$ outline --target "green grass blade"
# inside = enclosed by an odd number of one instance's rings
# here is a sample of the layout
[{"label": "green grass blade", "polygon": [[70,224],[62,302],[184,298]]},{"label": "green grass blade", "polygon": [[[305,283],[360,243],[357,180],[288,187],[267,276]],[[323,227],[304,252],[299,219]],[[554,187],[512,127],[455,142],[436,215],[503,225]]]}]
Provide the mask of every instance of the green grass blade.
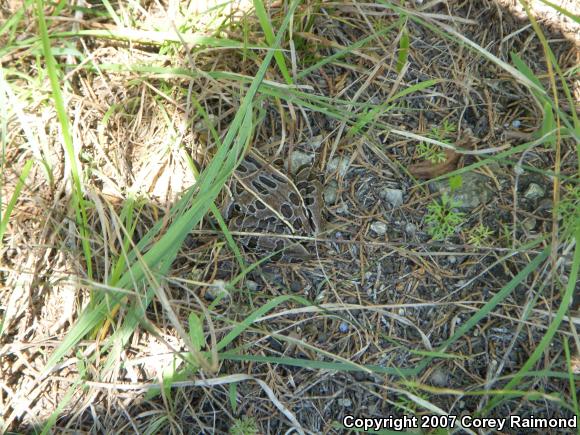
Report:
[{"label": "green grass blade", "polygon": [[385,35],[393,30],[399,28],[404,23],[405,19],[404,16],[388,26],[360,40],[355,42],[347,47],[341,49],[329,56],[322,59],[313,65],[303,70],[297,74],[298,79],[302,79],[312,72],[321,68],[325,65],[344,57],[350,54]]},{"label": "green grass blade", "polygon": [[376,365],[363,365],[347,364],[342,362],[330,361],[309,360],[287,357],[278,357],[259,355],[243,355],[233,352],[224,352],[219,354],[220,360],[256,362],[286,365],[296,367],[306,368],[314,370],[333,370],[343,372],[373,372],[379,374],[398,376],[416,376],[421,372],[416,368],[405,368],[387,367]]},{"label": "green grass blade", "polygon": [[539,88],[542,89],[544,95],[546,91],[539,80],[535,75],[532,70],[528,67],[518,54],[514,52],[510,52],[510,56],[515,66],[518,70]]},{"label": "green grass blade", "polygon": [[230,332],[217,343],[217,350],[219,351],[225,348],[229,344],[251,325],[254,321],[277,306],[288,301],[293,301],[301,304],[305,306],[313,305],[309,301],[301,297],[289,295],[285,295],[283,296],[278,296],[256,310],[233,328]]},{"label": "green grass blade", "polygon": [[[254,0],[253,2],[256,14],[264,33],[267,44],[271,47],[275,44],[275,36],[268,16],[261,0]],[[279,68],[287,84],[292,84],[293,82],[292,78],[287,68],[283,54],[279,49],[279,45],[276,45],[274,57]]]},{"label": "green grass blade", "polygon": [[409,52],[410,38],[406,26],[402,28],[402,32],[401,37],[399,41],[399,47],[397,63],[396,67],[397,73],[401,73],[404,67],[407,62]]},{"label": "green grass blade", "polygon": [[[532,369],[535,364],[542,356],[549,346],[563,319],[569,309],[569,306],[574,294],[576,287],[580,265],[580,217],[576,223],[576,228],[574,237],[576,243],[572,266],[567,285],[557,312],[544,335],[530,357],[522,366],[518,372],[513,378],[505,387],[505,389],[513,389],[519,384],[524,376]],[[491,401],[484,410],[484,414],[490,411],[497,406],[500,402],[509,398],[509,396],[500,398],[496,398]],[[548,249],[547,247],[544,252]]]},{"label": "green grass blade", "polygon": [[7,205],[3,215],[0,221],[0,247],[2,246],[3,242],[2,242],[4,234],[7,228],[8,222],[11,214],[14,208],[22,190],[24,186],[25,181],[32,167],[33,161],[31,158],[25,164],[20,175],[17,183],[10,199]]},{"label": "green grass blade", "polygon": [[82,173],[81,169],[77,165],[77,158],[75,154],[68,118],[60,86],[56,62],[52,53],[43,9],[44,3],[40,0],[36,0],[38,23],[47,72],[51,85],[52,94],[57,115],[62,131],[62,138],[70,166],[72,179],[72,199],[77,223],[81,237],[81,242],[88,275],[91,279],[93,275],[92,271],[91,250],[89,240],[87,215],[83,199],[83,193],[81,183]]},{"label": "green grass blade", "polygon": [[[171,210],[170,214],[177,217],[161,238],[141,257],[134,253],[129,257],[136,260],[120,278],[117,284],[119,288],[135,288],[145,277],[148,270],[160,277],[167,273],[184,239],[205,214],[237,162],[237,157],[249,139],[249,131],[240,127],[252,119],[253,100],[259,88],[275,51],[268,51],[240,106],[217,153],[198,181]],[[50,357],[45,367],[45,371],[49,370],[89,332],[105,319],[112,304],[117,304],[125,295],[122,291],[109,295],[109,300],[103,300],[94,307],[86,308],[61,344]],[[108,349],[115,343],[118,352],[121,345],[127,342],[137,324],[143,319],[144,312],[154,295],[154,290],[150,285],[138,301],[131,305],[122,326],[110,338],[101,351]],[[137,251],[145,248],[157,235],[162,227],[158,222],[137,245]],[[299,2],[294,0],[277,36],[276,46],[278,46],[283,34],[289,23],[292,14]],[[107,360],[106,367],[112,366],[116,355],[114,351]],[[195,191],[199,192],[194,200]]]},{"label": "green grass blade", "polygon": [[464,335],[482,319],[485,317],[502,301],[531,273],[536,270],[539,265],[548,258],[550,251],[549,247],[547,247],[539,254],[522,270],[507,284],[486,303],[483,307],[456,330],[453,336],[446,340],[441,346],[439,351],[445,350],[448,346],[456,341]]}]

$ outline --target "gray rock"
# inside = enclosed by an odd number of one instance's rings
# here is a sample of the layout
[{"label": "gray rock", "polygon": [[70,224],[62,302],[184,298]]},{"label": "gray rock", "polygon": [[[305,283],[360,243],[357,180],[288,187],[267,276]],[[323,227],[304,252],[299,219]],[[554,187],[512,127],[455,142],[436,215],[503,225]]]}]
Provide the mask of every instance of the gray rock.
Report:
[{"label": "gray rock", "polygon": [[349,159],[345,157],[339,157],[334,157],[328,162],[326,170],[329,174],[337,171],[340,177],[344,177],[348,171],[349,163]]},{"label": "gray rock", "polygon": [[347,204],[348,203],[342,202],[341,204],[336,207],[335,211],[339,214],[348,214],[349,212],[349,208]]},{"label": "gray rock", "polygon": [[324,139],[322,135],[318,135],[313,137],[307,142],[307,146],[312,148],[313,149],[319,149]]},{"label": "gray rock", "polygon": [[386,187],[379,192],[379,196],[384,200],[394,207],[400,207],[403,203],[403,191],[399,189],[394,189]]},{"label": "gray rock", "polygon": [[417,226],[415,224],[411,223],[407,223],[405,226],[404,230],[407,235],[412,237],[413,236],[415,235],[417,230]]},{"label": "gray rock", "polygon": [[385,234],[388,228],[386,223],[380,221],[376,221],[372,223],[370,227],[373,232],[380,236]]},{"label": "gray rock", "polygon": [[337,402],[338,402],[338,405],[342,407],[349,408],[352,406],[352,402],[350,399],[346,398],[339,398]]},{"label": "gray rock", "polygon": [[458,188],[451,192],[448,180],[434,181],[429,184],[430,191],[452,196],[453,200],[460,203],[458,209],[470,210],[475,208],[490,201],[493,196],[493,192],[489,184],[487,176],[472,172],[462,174],[462,185]]},{"label": "gray rock", "polygon": [[213,301],[219,297],[223,301],[228,300],[230,296],[229,292],[226,288],[226,282],[222,280],[218,279],[206,288],[204,296],[206,300]]},{"label": "gray rock", "polygon": [[298,150],[294,150],[290,155],[289,162],[290,160],[291,168],[292,172],[295,173],[301,167],[305,165],[311,165],[314,158],[314,154],[306,153]]},{"label": "gray rock", "polygon": [[543,198],[545,194],[545,189],[541,186],[538,184],[534,183],[530,183],[523,196],[527,199],[532,200],[536,199]]},{"label": "gray rock", "polygon": [[547,198],[543,199],[542,199],[539,204],[537,210],[540,211],[551,211],[553,207],[553,202],[551,199]]},{"label": "gray rock", "polygon": [[527,217],[523,220],[522,224],[523,228],[524,228],[529,231],[531,231],[536,227],[537,223],[536,219],[532,217]]},{"label": "gray rock", "polygon": [[326,205],[331,205],[335,204],[338,196],[338,184],[336,180],[332,180],[328,183],[327,183],[323,190],[323,195],[324,201]]},{"label": "gray rock", "polygon": [[251,280],[247,279],[249,280],[246,280],[246,286],[248,290],[253,292],[257,291],[259,286],[258,285],[255,281]]},{"label": "gray rock", "polygon": [[441,387],[445,387],[449,385],[449,373],[443,369],[437,368],[431,374],[429,379],[431,384],[435,386]]}]

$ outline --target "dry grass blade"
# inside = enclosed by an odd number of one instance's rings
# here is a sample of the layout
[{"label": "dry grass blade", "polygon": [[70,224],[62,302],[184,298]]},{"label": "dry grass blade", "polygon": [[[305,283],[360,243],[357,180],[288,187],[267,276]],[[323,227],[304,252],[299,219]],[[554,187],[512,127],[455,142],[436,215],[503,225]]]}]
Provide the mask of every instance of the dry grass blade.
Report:
[{"label": "dry grass blade", "polygon": [[580,32],[576,5],[570,0],[525,2],[456,0],[422,2],[276,1],[94,2],[84,5],[38,0],[0,3],[0,217],[0,431],[28,432],[259,433],[340,433],[351,429],[347,416],[367,417],[385,423],[429,415],[433,431],[478,431],[458,415],[510,421],[505,416],[556,418],[561,426],[580,416],[575,385],[580,381],[577,284],[580,265],[580,141],[578,63]]}]

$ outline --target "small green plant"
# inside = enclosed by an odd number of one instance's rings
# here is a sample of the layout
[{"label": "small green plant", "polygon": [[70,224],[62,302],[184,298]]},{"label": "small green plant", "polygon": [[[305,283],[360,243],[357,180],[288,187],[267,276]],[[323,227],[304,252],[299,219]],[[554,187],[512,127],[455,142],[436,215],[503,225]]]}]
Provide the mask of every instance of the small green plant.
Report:
[{"label": "small green plant", "polygon": [[428,225],[427,232],[435,240],[443,240],[452,235],[464,221],[465,213],[457,211],[456,208],[462,204],[447,195],[448,194],[443,194],[440,202],[434,201],[427,206],[428,213],[425,218],[425,221]]},{"label": "small green plant", "polygon": [[491,229],[485,225],[480,223],[468,231],[468,243],[476,247],[481,247],[484,243],[493,233]]},{"label": "small green plant", "polygon": [[258,433],[258,429],[256,421],[253,417],[244,416],[240,419],[236,419],[231,427],[230,426],[229,433],[231,435],[254,435]]},{"label": "small green plant", "polygon": [[[417,148],[417,152],[422,159],[427,160],[434,164],[437,164],[446,161],[446,156],[444,151],[439,146],[426,142],[420,142]],[[449,137],[452,133],[456,131],[456,126],[447,120],[444,120],[442,125],[439,127],[433,127],[430,132],[429,136],[432,138],[444,143],[451,144]]]},{"label": "small green plant", "polygon": [[419,155],[422,159],[427,160],[434,164],[438,164],[443,162],[446,160],[445,153],[441,149],[441,148],[436,145],[430,143],[424,142],[420,142],[418,146],[417,145],[417,150]]},{"label": "small green plant", "polygon": [[564,185],[563,194],[557,208],[558,216],[561,220],[561,225],[564,235],[567,236],[573,232],[577,221],[580,219],[580,186]]}]

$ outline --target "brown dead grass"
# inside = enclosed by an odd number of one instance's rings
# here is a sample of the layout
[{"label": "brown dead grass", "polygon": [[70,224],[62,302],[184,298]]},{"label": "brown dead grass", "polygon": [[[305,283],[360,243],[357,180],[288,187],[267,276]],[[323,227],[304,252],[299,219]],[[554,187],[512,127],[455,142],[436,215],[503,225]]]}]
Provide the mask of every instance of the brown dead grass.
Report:
[{"label": "brown dead grass", "polygon": [[[417,156],[416,141],[389,133],[391,128],[422,134],[447,119],[459,126],[453,142],[461,142],[468,134],[475,149],[518,146],[538,127],[541,114],[526,89],[492,64],[412,22],[407,23],[412,42],[408,70],[400,77],[395,68],[398,43],[392,34],[308,75],[298,83],[312,94],[347,101],[338,113],[362,114],[361,103],[379,104],[405,87],[431,78],[442,79],[436,86],[405,98],[396,108],[378,117],[363,135],[349,136],[349,125],[296,102],[268,98],[258,106],[265,116],[255,131],[253,145],[265,155],[287,159],[295,149],[315,155],[315,168],[337,187],[337,200],[325,210],[329,230],[316,241],[318,259],[298,265],[280,265],[270,262],[254,271],[229,299],[212,310],[218,336],[274,297],[294,292],[325,308],[308,310],[287,303],[256,323],[234,343],[244,354],[330,361],[322,352],[360,364],[401,369],[414,367],[423,358],[416,352],[433,350],[523,268],[537,250],[511,251],[551,229],[549,204],[521,199],[531,182],[544,186],[549,200],[551,184],[546,174],[554,165],[553,150],[538,147],[525,156],[479,168],[493,194],[489,200],[470,212],[465,228],[484,222],[495,234],[480,248],[470,245],[464,232],[442,242],[431,241],[423,221],[427,206],[435,196],[410,176],[406,169],[425,163]],[[240,414],[255,417],[261,433],[282,432],[290,425],[274,401],[257,382],[239,382],[236,413],[230,406],[228,385],[175,388],[172,397],[150,399],[124,386],[158,382],[183,342],[156,301],[146,313],[156,330],[138,329],[115,370],[102,375],[99,358],[81,370],[79,361],[99,351],[100,341],[87,339],[57,370],[40,379],[46,360],[90,298],[76,229],[69,205],[68,169],[60,146],[59,131],[45,83],[40,84],[34,49],[17,47],[0,57],[7,78],[21,102],[25,119],[9,118],[1,197],[9,198],[25,160],[33,156],[50,162],[52,178],[37,164],[26,183],[1,248],[0,290],[4,323],[0,356],[0,406],[4,429],[27,431],[44,423],[82,371],[86,381],[55,423],[59,431],[146,431],[162,420],[161,432],[226,432]],[[188,101],[194,96],[211,115],[214,128],[223,136],[238,108],[243,89],[237,80],[211,78],[203,72],[226,71],[253,77],[261,61],[262,52],[190,47],[195,79],[131,72],[129,64],[192,69],[183,47],[121,44],[104,37],[52,41],[55,47],[73,44],[95,68],[68,66],[66,95],[80,160],[87,175],[86,196],[92,203],[90,219],[96,283],[104,283],[123,236],[118,217],[127,197],[140,197],[136,240],[165,215],[176,198],[196,181],[188,157],[204,168],[216,148]],[[483,391],[495,377],[517,371],[541,337],[559,298],[554,294],[541,295],[527,320],[521,320],[524,306],[548,273],[543,268],[448,352],[458,358],[437,359],[414,381],[442,389],[431,393],[400,384],[400,378],[386,374],[309,369],[268,362],[222,360],[218,375],[248,374],[263,381],[306,431],[330,433],[344,415],[371,416],[400,415],[404,410],[422,412],[400,389],[420,395],[450,414],[472,413],[485,405],[487,398],[448,392]],[[501,6],[489,1],[432,2],[422,7],[505,61],[515,49],[541,78],[546,79],[542,51],[531,29]],[[234,279],[241,271],[219,233],[207,222],[187,240],[164,286],[174,310],[185,326],[189,311],[199,312],[198,294],[209,304],[213,284]],[[397,18],[376,5],[338,2],[322,6],[302,5],[295,31],[298,72],[307,60],[320,59],[389,25]],[[235,22],[225,15],[220,34],[235,40],[261,41],[260,27],[252,14],[237,13]],[[560,405],[513,399],[495,414],[569,415]],[[116,26],[110,19],[87,17],[72,21],[66,8],[63,17],[50,22],[51,32]],[[146,1],[141,15],[134,17],[142,29],[169,28],[164,4]],[[553,32],[551,45],[563,70],[579,63],[578,45]],[[572,335],[565,323],[541,368],[565,371],[561,339]],[[571,397],[567,380],[539,378],[524,388]],[[577,170],[573,143],[563,142],[562,173],[571,177]],[[385,186],[405,191],[403,206],[393,208],[381,195]],[[445,172],[423,167],[429,178],[481,159],[473,153],[454,160]],[[512,168],[518,158],[538,171],[516,177]],[[349,164],[345,175],[328,169],[336,156]],[[35,34],[35,21],[22,21],[22,38]],[[266,79],[284,83],[273,62]],[[388,231],[380,236],[370,228],[376,222],[386,223]],[[566,25],[566,36],[578,36],[578,29]],[[513,234],[504,235],[503,225],[516,225]],[[35,147],[23,126],[27,125],[39,146]],[[4,19],[15,12],[11,7],[2,10]],[[106,69],[107,63],[128,68]],[[189,373],[191,379],[208,376]],[[283,11],[273,8],[273,18]],[[114,322],[123,317],[123,306]]]}]

